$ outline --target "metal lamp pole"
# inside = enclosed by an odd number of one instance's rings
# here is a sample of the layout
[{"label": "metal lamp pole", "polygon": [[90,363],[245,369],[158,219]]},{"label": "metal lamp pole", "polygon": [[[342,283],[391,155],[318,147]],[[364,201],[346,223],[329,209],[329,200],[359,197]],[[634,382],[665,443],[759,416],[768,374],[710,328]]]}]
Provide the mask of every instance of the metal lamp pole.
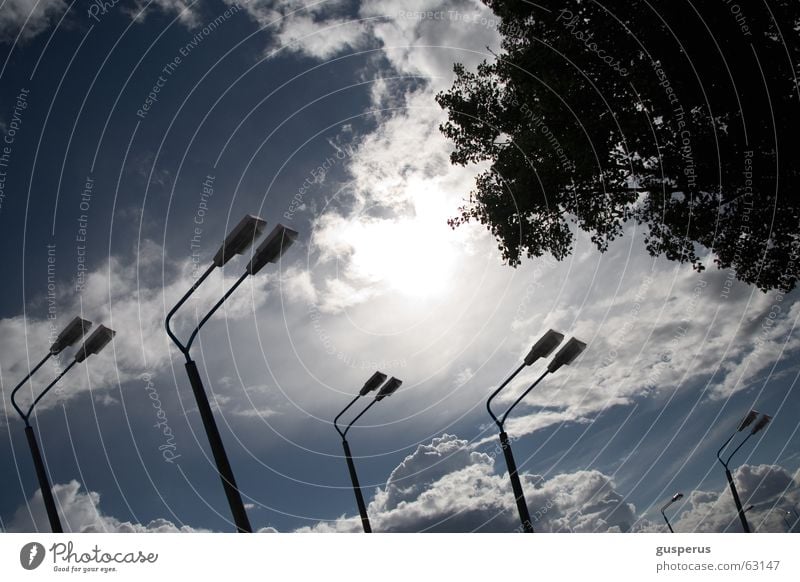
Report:
[{"label": "metal lamp pole", "polygon": [[35,433],[30,423],[30,418],[36,406],[47,393],[77,364],[84,361],[89,355],[98,353],[111,339],[116,332],[101,325],[86,341],[77,352],[72,361],[58,374],[56,378],[35,397],[25,413],[16,402],[17,393],[31,377],[51,356],[59,353],[82,337],[91,326],[91,322],[75,317],[58,337],[48,353],[13,390],[10,397],[12,405],[26,425],[24,430],[30,451],[50,526],[53,533],[63,533],[63,528],[61,524],[47,471]]},{"label": "metal lamp pole", "polygon": [[[748,522],[731,472],[729,468],[730,461],[733,457],[751,437],[764,428],[771,421],[771,416],[765,414],[761,414],[752,409],[741,422],[737,429],[724,443],[717,452],[717,458],[724,468],[726,476],[744,533],[752,533]],[[725,460],[722,459],[721,454],[738,433],[742,431],[753,423],[760,416],[760,417],[750,432]]]},{"label": "metal lamp pole", "polygon": [[675,533],[664,511],[671,505],[684,497],[683,493],[676,493],[660,510],[663,518],[666,523],[670,533]]},{"label": "metal lamp pole", "polygon": [[[397,391],[403,381],[393,377],[384,384],[386,380],[386,375],[380,372],[375,372],[365,384],[355,397],[335,418],[333,422],[335,428],[341,437],[350,477],[360,516],[363,529],[365,533],[373,533],[369,519],[366,506],[360,486],[350,447],[346,437],[348,431],[374,404]],[[344,430],[340,429],[337,423],[340,417],[362,397],[375,390],[383,385],[373,401],[364,408],[347,426]]]},{"label": "metal lamp pole", "polygon": [[572,338],[567,343],[556,355],[542,374],[516,400],[499,419],[492,410],[491,402],[518,374],[523,368],[532,364],[537,360],[550,354],[563,340],[564,335],[549,329],[541,339],[533,346],[521,365],[491,394],[486,403],[487,411],[500,430],[499,436],[506,463],[511,484],[522,527],[525,533],[535,533],[530,517],[522,486],[508,436],[504,428],[506,420],[511,411],[530,393],[547,374],[553,373],[563,365],[571,363],[585,348],[584,343]]},{"label": "metal lamp pole", "polygon": [[254,253],[252,258],[245,271],[222,297],[201,320],[191,333],[185,345],[176,337],[170,326],[172,317],[216,267],[221,267],[237,254],[242,254],[262,232],[266,222],[256,216],[246,215],[226,238],[211,264],[167,315],[165,323],[167,334],[185,357],[185,367],[214,459],[237,530],[241,533],[251,533],[252,529],[239,490],[196,363],[190,355],[190,348],[201,328],[248,276],[256,273],[265,265],[278,259],[282,254],[295,240],[298,233],[281,225],[277,226]]},{"label": "metal lamp pole", "polygon": [[[499,436],[501,445],[504,455],[520,519],[525,533],[534,533],[528,509],[511,446],[508,436],[504,429],[504,423],[509,413],[522,398],[518,399],[506,412],[501,419],[497,419],[490,406],[493,399],[517,374],[521,370],[521,366],[488,398],[486,405],[489,413],[500,430]],[[523,396],[530,392],[549,372],[545,371],[525,392]]]}]

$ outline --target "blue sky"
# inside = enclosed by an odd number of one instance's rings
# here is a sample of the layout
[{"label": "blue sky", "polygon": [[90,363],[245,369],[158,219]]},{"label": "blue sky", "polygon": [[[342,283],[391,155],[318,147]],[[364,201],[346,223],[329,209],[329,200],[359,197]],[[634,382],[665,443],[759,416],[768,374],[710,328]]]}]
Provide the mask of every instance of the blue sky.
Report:
[{"label": "blue sky", "polygon": [[[601,256],[582,234],[571,257],[562,263],[539,258],[514,269],[502,265],[493,240],[478,227],[447,227],[480,168],[451,167],[434,94],[450,85],[453,62],[474,66],[499,44],[493,15],[478,2],[323,2],[121,1],[102,14],[59,0],[7,0],[0,8],[0,120],[6,136],[13,134],[0,215],[6,282],[0,301],[0,378],[2,382],[0,519],[6,531],[48,528],[20,423],[8,405],[9,391],[48,348],[48,248],[53,248],[55,307],[59,326],[78,314],[119,331],[111,347],[70,373],[60,394],[43,402],[35,422],[64,517],[72,530],[233,530],[179,355],[163,332],[163,316],[192,282],[192,253],[208,263],[225,234],[247,212],[300,231],[298,243],[275,265],[247,281],[203,332],[195,350],[251,520],[259,528],[357,531],[355,504],[332,419],[376,368],[405,381],[399,392],[371,410],[350,438],[376,530],[514,530],[516,519],[504,465],[483,402],[545,329],[552,328],[583,339],[589,347],[579,360],[541,383],[508,423],[529,501],[543,528],[557,531],[658,530],[658,508],[677,490],[687,495],[675,508],[676,530],[724,530],[737,524],[714,453],[750,407],[774,415],[773,423],[742,452],[738,479],[760,531],[782,531],[781,511],[799,505],[797,294],[764,293],[731,281],[727,271],[702,272],[647,256],[633,226]],[[207,281],[178,324],[183,331],[245,268],[240,258]],[[158,409],[174,434],[174,459],[165,461]],[[518,392],[541,371],[541,362],[521,374],[508,393]],[[42,383],[58,371],[48,364],[35,378]],[[82,289],[75,288],[83,264],[86,268]],[[203,197],[203,183],[213,183],[213,194]]]}]

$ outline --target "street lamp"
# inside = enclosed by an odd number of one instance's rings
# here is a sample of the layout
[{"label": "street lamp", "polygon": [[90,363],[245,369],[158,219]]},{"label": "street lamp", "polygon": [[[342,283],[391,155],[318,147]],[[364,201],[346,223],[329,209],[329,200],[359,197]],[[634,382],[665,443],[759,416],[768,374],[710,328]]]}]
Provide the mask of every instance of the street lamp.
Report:
[{"label": "street lamp", "polygon": [[209,266],[167,315],[165,323],[167,334],[183,354],[186,360],[185,366],[210,446],[238,532],[253,532],[238,488],[195,361],[191,358],[190,348],[201,328],[244,280],[250,275],[254,275],[268,263],[277,261],[296,239],[298,232],[278,224],[264,241],[253,253],[244,273],[202,319],[190,335],[185,345],[176,337],[170,327],[171,318],[215,268],[223,266],[237,254],[243,254],[261,233],[266,225],[264,219],[251,215],[246,215],[228,235]]},{"label": "street lamp", "polygon": [[[766,521],[767,517],[772,511],[779,510],[781,514],[783,521],[787,528],[787,533],[791,533],[792,525],[787,517],[793,514],[789,511],[784,511],[784,509],[775,507],[774,506],[767,509],[767,515],[762,519],[762,523]],[[744,509],[744,514],[756,508],[753,504]]]},{"label": "street lamp", "polygon": [[487,410],[500,430],[499,437],[504,454],[520,519],[525,533],[534,533],[521,483],[507,434],[504,429],[505,422],[509,414],[519,403],[547,374],[555,372],[564,365],[570,364],[585,348],[586,344],[576,339],[572,338],[558,351],[542,374],[506,411],[499,420],[491,408],[491,402],[511,381],[524,367],[529,366],[539,359],[548,356],[563,340],[563,334],[549,329],[533,346],[530,351],[525,357],[522,364],[491,394],[486,403]]},{"label": "street lamp", "polygon": [[[770,421],[772,417],[766,414],[762,414],[754,410],[750,410],[740,423],[737,429],[724,443],[717,453],[717,457],[719,461],[724,467],[726,476],[737,510],[737,511],[744,533],[751,533],[750,528],[745,515],[745,511],[742,506],[729,466],[731,459],[751,437],[765,428]],[[721,455],[724,450],[739,432],[741,432],[750,425],[753,425],[750,432],[725,460],[722,459]]]},{"label": "street lamp", "polygon": [[784,521],[787,526],[787,532],[790,533],[792,532],[794,526],[791,524],[796,523],[796,511],[793,517],[792,512],[787,510],[783,516]]},{"label": "street lamp", "polygon": [[[394,377],[386,381],[386,374],[376,371],[367,381],[349,404],[335,417],[333,424],[342,439],[342,444],[346,459],[353,488],[359,511],[363,529],[365,533],[372,533],[365,502],[362,494],[350,448],[345,436],[355,422],[369,410],[373,405],[394,393],[401,386],[402,381]],[[362,397],[381,387],[375,397],[347,426],[344,430],[340,429],[337,423],[340,417]]]},{"label": "street lamp", "polygon": [[38,396],[34,398],[27,411],[23,412],[16,401],[16,394],[31,377],[52,355],[56,355],[79,340],[91,326],[91,322],[75,317],[57,337],[44,359],[32,369],[28,375],[14,388],[11,394],[11,402],[13,407],[25,423],[25,432],[38,480],[49,522],[53,533],[64,533],[59,517],[43,458],[33,429],[30,423],[30,418],[36,405],[74,365],[84,361],[90,355],[99,353],[111,340],[115,334],[113,330],[101,325],[91,334],[80,348],[76,351],[73,359],[43,391]]},{"label": "street lamp", "polygon": [[669,506],[678,501],[684,497],[683,493],[676,493],[660,510],[663,517],[669,529],[670,533],[675,533],[665,513],[665,511]]},{"label": "street lamp", "polygon": [[[792,511],[786,510],[782,508],[778,508],[772,507],[769,511],[777,509],[781,512],[781,516],[785,525],[787,529],[787,533],[792,533],[793,525],[791,520],[795,519],[796,513],[793,517]],[[744,511],[748,511],[747,509]]]}]

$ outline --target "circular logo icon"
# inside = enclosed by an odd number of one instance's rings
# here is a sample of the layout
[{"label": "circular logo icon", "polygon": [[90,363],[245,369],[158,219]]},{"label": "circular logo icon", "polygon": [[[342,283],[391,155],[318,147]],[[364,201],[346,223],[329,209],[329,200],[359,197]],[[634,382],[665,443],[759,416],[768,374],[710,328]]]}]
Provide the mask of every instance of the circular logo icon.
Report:
[{"label": "circular logo icon", "polygon": [[40,566],[45,557],[45,549],[43,545],[37,542],[30,542],[23,546],[20,552],[20,562],[23,568],[27,570],[33,570]]}]

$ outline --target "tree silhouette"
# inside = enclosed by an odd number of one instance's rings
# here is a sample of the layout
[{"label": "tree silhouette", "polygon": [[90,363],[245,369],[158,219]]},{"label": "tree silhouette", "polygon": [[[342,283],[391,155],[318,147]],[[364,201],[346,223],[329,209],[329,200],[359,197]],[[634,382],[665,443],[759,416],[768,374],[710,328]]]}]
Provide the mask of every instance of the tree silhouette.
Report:
[{"label": "tree silhouette", "polygon": [[454,86],[436,96],[449,118],[439,129],[454,143],[453,164],[490,163],[450,226],[476,221],[491,229],[508,264],[548,253],[561,260],[572,251],[575,226],[587,232],[602,252],[631,220],[644,226],[644,243],[649,252],[702,269],[708,249],[719,268],[730,269],[738,279],[768,289],[792,290],[798,280],[797,253],[800,244],[797,149],[800,60],[800,3],[795,0],[749,3],[660,0],[537,2],[483,0],[501,19],[502,52],[470,72],[457,63]]}]

